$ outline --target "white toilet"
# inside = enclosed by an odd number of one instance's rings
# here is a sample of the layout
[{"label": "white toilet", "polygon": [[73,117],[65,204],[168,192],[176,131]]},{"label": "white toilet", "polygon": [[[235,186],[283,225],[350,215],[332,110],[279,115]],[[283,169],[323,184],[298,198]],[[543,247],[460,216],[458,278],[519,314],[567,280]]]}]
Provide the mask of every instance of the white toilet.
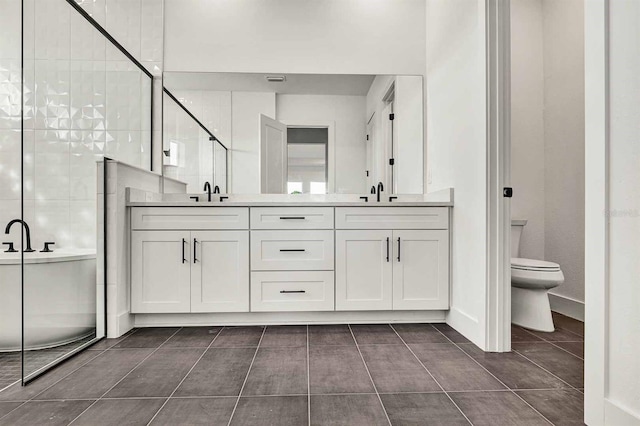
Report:
[{"label": "white toilet", "polygon": [[549,290],[558,286],[564,282],[564,276],[558,264],[546,261],[520,258],[520,239],[523,229],[527,222],[526,220],[512,220],[511,227],[511,270],[512,296],[512,323],[535,331],[551,332],[555,330],[552,317],[548,294]]}]

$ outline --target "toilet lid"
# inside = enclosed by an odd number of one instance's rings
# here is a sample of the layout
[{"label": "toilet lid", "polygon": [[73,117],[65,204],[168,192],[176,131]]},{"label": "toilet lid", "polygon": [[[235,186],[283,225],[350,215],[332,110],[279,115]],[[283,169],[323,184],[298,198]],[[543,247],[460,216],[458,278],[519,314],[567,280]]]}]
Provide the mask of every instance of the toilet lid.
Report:
[{"label": "toilet lid", "polygon": [[527,270],[538,271],[559,271],[560,267],[557,263],[539,260],[522,258],[511,258],[511,267],[515,269]]}]

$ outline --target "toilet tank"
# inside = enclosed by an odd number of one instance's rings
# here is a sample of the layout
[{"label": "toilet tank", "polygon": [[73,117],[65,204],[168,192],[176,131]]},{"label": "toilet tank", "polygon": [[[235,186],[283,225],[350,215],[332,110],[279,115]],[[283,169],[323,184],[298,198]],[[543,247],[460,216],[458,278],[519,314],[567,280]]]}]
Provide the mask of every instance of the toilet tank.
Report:
[{"label": "toilet tank", "polygon": [[520,243],[522,232],[524,227],[527,223],[527,220],[519,219],[512,219],[511,224],[511,258],[520,258]]}]

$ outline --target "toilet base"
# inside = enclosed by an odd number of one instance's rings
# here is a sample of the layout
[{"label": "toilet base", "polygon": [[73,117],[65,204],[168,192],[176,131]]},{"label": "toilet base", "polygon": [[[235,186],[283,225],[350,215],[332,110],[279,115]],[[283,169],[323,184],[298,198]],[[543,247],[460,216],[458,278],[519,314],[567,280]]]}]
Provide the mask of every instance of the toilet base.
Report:
[{"label": "toilet base", "polygon": [[537,331],[547,332],[551,332],[555,331],[548,294],[549,289],[525,289],[516,287],[512,287],[512,292],[511,296],[512,304],[512,323],[525,328]]}]

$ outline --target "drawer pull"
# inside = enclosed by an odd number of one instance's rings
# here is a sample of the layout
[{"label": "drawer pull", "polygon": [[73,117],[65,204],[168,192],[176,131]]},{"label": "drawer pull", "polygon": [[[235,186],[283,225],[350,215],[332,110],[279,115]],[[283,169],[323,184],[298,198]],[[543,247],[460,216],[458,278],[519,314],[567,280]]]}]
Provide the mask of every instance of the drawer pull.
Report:
[{"label": "drawer pull", "polygon": [[187,262],[187,259],[185,257],[185,245],[187,242],[183,237],[182,242],[182,262],[183,264]]},{"label": "drawer pull", "polygon": [[304,252],[307,250],[305,249],[280,249],[280,252]]},{"label": "drawer pull", "polygon": [[307,217],[301,216],[297,217],[291,216],[289,217],[280,217],[281,220],[305,220],[306,218]]},{"label": "drawer pull", "polygon": [[296,293],[306,293],[306,291],[304,290],[281,290],[280,292],[281,294]]}]

